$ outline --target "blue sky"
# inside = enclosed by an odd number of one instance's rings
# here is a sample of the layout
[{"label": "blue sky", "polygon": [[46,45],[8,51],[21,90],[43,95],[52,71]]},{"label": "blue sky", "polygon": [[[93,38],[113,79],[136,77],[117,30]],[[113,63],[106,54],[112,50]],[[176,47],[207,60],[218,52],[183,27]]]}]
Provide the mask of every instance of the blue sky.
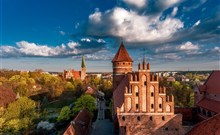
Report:
[{"label": "blue sky", "polygon": [[84,53],[86,59],[88,71],[111,71],[111,61],[119,46],[122,39],[134,62],[134,71],[138,63],[145,56],[151,65],[151,70],[155,71],[162,70],[213,70],[220,69],[220,5],[219,0],[61,0],[1,0],[1,20],[0,22],[1,40],[0,44],[1,68],[24,70],[32,70],[41,68],[46,71],[61,71],[72,68],[79,69],[81,57]]}]

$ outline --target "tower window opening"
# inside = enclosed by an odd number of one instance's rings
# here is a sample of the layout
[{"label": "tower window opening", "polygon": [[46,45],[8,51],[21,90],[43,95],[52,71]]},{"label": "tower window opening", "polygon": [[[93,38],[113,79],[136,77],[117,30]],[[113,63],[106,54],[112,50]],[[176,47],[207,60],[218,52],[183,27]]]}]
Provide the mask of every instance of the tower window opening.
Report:
[{"label": "tower window opening", "polygon": [[137,98],[139,95],[139,93],[137,91],[136,94]]},{"label": "tower window opening", "polygon": [[150,118],[151,122],[153,119],[153,117],[151,115]]},{"label": "tower window opening", "polygon": [[146,80],[144,83],[145,87],[147,84]]},{"label": "tower window opening", "polygon": [[152,93],[151,91],[151,97],[155,96],[154,95],[153,91]]},{"label": "tower window opening", "polygon": [[165,117],[163,116],[162,115],[162,120],[165,121]]},{"label": "tower window opening", "polygon": [[162,108],[162,104],[159,104],[159,108]]},{"label": "tower window opening", "polygon": [[151,104],[151,108],[153,109],[154,108],[154,104]]},{"label": "tower window opening", "polygon": [[136,110],[140,109],[139,108],[139,105],[137,103],[136,105]]},{"label": "tower window opening", "polygon": [[122,120],[125,121],[125,116],[122,116]]},{"label": "tower window opening", "polygon": [[139,117],[138,115],[137,120],[140,121],[140,116]]}]

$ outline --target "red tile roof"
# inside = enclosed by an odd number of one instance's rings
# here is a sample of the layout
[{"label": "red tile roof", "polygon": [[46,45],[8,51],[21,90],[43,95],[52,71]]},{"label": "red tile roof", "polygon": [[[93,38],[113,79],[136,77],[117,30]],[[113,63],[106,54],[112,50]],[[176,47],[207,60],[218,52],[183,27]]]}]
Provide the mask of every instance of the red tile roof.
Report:
[{"label": "red tile roof", "polygon": [[197,103],[197,106],[201,107],[216,113],[220,113],[220,101],[217,101],[206,98],[203,98],[202,100]]},{"label": "red tile roof", "polygon": [[127,51],[123,44],[123,42],[122,42],[119,49],[114,58],[112,61],[113,62],[133,62],[133,61]]},{"label": "red tile roof", "polygon": [[220,70],[216,70],[218,71],[214,71],[212,72],[207,80],[204,85],[206,86],[206,91],[209,93],[219,93],[220,95]]},{"label": "red tile roof", "polygon": [[114,105],[114,110],[116,114],[117,108],[117,107],[121,107],[122,103],[123,105],[124,99],[124,90],[125,88],[128,84],[128,76],[126,75],[120,83],[113,93]]},{"label": "red tile roof", "polygon": [[82,109],[84,110],[81,110],[75,118],[74,121],[72,121],[66,130],[63,135],[87,135],[89,132],[91,126],[92,116],[88,110],[86,109]]},{"label": "red tile roof", "polygon": [[185,135],[220,135],[220,113],[206,120],[199,123],[195,126],[193,127],[191,131],[190,131]]}]

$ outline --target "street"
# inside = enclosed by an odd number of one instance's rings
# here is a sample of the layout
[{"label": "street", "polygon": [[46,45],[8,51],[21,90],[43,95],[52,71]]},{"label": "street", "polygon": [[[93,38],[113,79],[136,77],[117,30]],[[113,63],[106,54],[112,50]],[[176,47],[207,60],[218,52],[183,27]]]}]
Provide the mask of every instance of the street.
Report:
[{"label": "street", "polygon": [[99,101],[98,104],[98,113],[97,120],[93,123],[92,127],[93,126],[92,132],[91,135],[114,135],[113,130],[113,126],[112,122],[108,119],[105,119],[105,111],[106,107],[105,105],[105,101]]}]

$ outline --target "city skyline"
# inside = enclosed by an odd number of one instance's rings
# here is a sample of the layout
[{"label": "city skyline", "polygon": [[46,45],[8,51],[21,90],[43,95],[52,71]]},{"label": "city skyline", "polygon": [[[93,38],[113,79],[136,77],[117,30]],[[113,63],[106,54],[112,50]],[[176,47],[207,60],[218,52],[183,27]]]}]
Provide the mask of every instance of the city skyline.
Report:
[{"label": "city skyline", "polygon": [[42,69],[46,71],[56,71],[61,72],[65,69],[71,69],[69,68],[80,69],[81,55],[85,56],[88,72],[111,72],[111,62],[122,40],[132,58],[135,62],[133,66],[136,71],[138,63],[142,61],[144,56],[151,65],[153,71],[176,70],[220,70],[220,49],[219,45],[220,19],[220,6],[217,0],[182,1],[180,0],[159,0],[155,1],[149,0],[138,0],[134,1],[130,0],[105,1],[99,0],[91,1],[87,0],[79,1],[81,0],[49,1],[38,1],[23,0],[19,1],[1,1],[1,45],[0,49],[1,61],[1,69],[27,70]]}]

